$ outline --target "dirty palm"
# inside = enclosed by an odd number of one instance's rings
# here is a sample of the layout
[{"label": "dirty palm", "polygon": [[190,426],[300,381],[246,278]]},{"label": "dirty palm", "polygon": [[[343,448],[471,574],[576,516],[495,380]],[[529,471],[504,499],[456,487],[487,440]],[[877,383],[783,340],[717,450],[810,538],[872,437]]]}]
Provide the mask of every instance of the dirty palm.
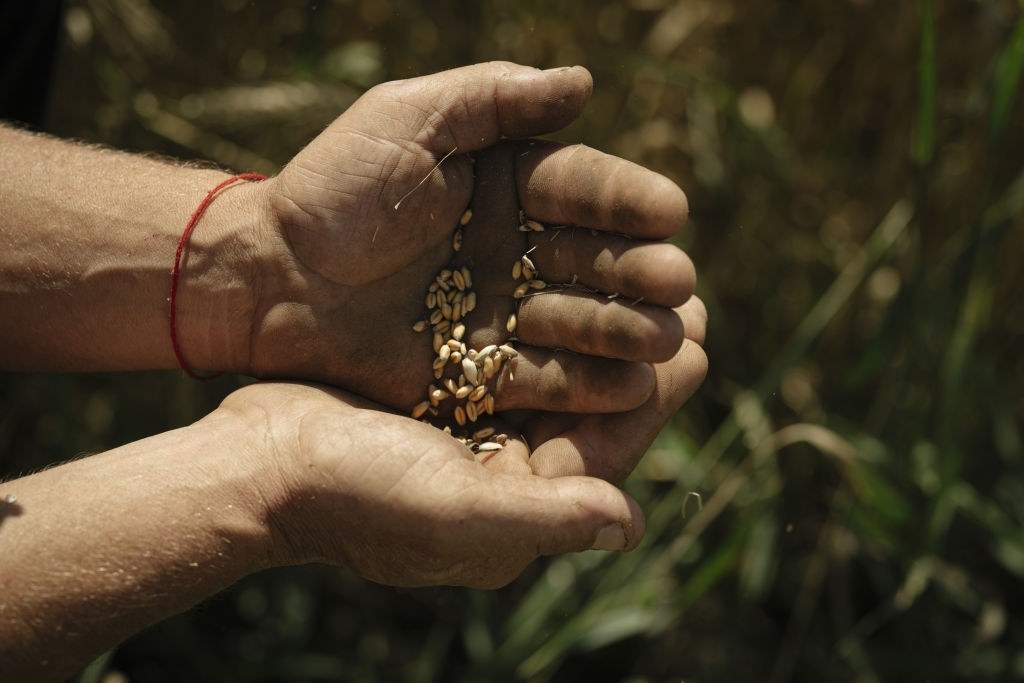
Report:
[{"label": "dirty palm", "polygon": [[[538,141],[531,137],[560,129],[581,113],[591,90],[590,76],[583,69],[569,69],[553,84],[514,69],[496,83],[497,119],[452,95],[438,111],[409,111],[409,104],[434,82],[417,78],[374,87],[267,184],[269,239],[274,257],[271,277],[260,285],[250,362],[255,375],[324,379],[364,393],[373,400],[408,413],[459,372],[455,364],[437,376],[437,323],[446,343],[459,323],[465,354],[505,343],[516,346],[515,370],[489,377],[493,409],[605,413],[633,409],[645,401],[655,386],[650,364],[671,360],[684,338],[683,324],[673,309],[689,300],[696,276],[686,254],[661,240],[677,232],[685,222],[687,207],[683,192],[663,176],[589,148]],[[431,285],[444,271],[469,276],[473,307],[459,309],[459,320],[441,319],[428,307]],[[457,403],[440,400],[430,411],[452,417]],[[528,279],[511,272],[526,254],[532,270]],[[430,331],[416,332],[420,320],[429,322]],[[525,216],[537,230],[522,229]]]}]

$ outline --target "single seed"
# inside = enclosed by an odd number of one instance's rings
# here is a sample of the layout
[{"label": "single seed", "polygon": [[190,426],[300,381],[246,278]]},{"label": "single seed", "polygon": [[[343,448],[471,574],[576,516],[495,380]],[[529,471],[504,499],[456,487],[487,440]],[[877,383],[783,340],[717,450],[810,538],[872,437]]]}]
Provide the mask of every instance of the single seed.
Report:
[{"label": "single seed", "polygon": [[529,288],[536,290],[540,290],[545,289],[547,285],[544,281],[537,279],[533,279],[529,281]]},{"label": "single seed", "polygon": [[472,287],[472,277],[471,272],[467,266],[462,266],[460,270],[467,289]]},{"label": "single seed", "polygon": [[[437,370],[445,368],[443,367],[447,364],[448,358],[444,358],[440,357],[435,358],[432,365],[433,370],[437,371]],[[441,348],[447,348],[446,346]]]},{"label": "single seed", "polygon": [[469,383],[476,385],[478,377],[478,372],[476,364],[469,358],[464,358],[462,362],[462,367],[464,375]]},{"label": "single seed", "polygon": [[445,362],[447,362],[452,350],[448,344],[443,344],[440,348],[438,352],[438,358]]},{"label": "single seed", "polygon": [[438,309],[434,309],[429,319],[429,323],[432,325],[435,325],[443,319],[443,313]]},{"label": "single seed", "polygon": [[441,311],[444,318],[450,321],[452,317],[453,307],[446,301],[441,302]]},{"label": "single seed", "polygon": [[426,308],[430,309],[434,309],[437,305],[437,296],[436,292],[430,292],[426,295],[425,302]]},{"label": "single seed", "polygon": [[434,370],[433,374],[435,379],[440,380],[443,375],[444,369],[443,367],[439,367],[435,369]]},{"label": "single seed", "polygon": [[463,358],[463,353],[456,351],[451,354],[450,358],[450,362],[454,365],[460,365]]},{"label": "single seed", "polygon": [[466,404],[465,410],[467,417],[470,422],[476,422],[479,416],[478,408],[476,403],[470,402]]},{"label": "single seed", "polygon": [[439,290],[439,286],[436,280],[432,282],[431,283],[428,289],[428,292],[435,292],[435,293]]},{"label": "single seed", "polygon": [[463,276],[461,271],[457,270],[452,273],[452,278],[455,285],[458,290],[465,290],[466,284]]},{"label": "single seed", "polygon": [[468,352],[465,343],[460,343],[460,351],[464,357],[465,356],[469,353]]},{"label": "single seed", "polygon": [[464,314],[470,312],[475,309],[477,299],[475,291],[470,291],[467,295],[463,303]]},{"label": "single seed", "polygon": [[527,281],[531,281],[535,278],[537,274],[535,270],[531,268],[525,267],[523,269],[523,276]]},{"label": "single seed", "polygon": [[502,445],[495,442],[485,442],[478,445],[478,450],[482,452],[490,452],[500,450],[504,447]]},{"label": "single seed", "polygon": [[493,441],[502,445],[507,444],[508,435],[503,433],[499,433],[493,437]]},{"label": "single seed", "polygon": [[491,378],[495,373],[495,362],[494,357],[487,357],[484,362],[482,369],[485,380]]},{"label": "single seed", "polygon": [[435,333],[433,337],[433,349],[435,353],[438,353],[441,347],[444,343],[444,339],[440,333]]},{"label": "single seed", "polygon": [[479,352],[474,349],[469,349],[467,353],[465,354],[468,359],[475,362]]},{"label": "single seed", "polygon": [[431,402],[435,405],[439,402],[449,397],[450,394],[442,389],[438,388],[434,388],[430,393]]},{"label": "single seed", "polygon": [[450,349],[453,352],[459,351],[460,347],[460,342],[455,339],[449,339],[446,344]]},{"label": "single seed", "polygon": [[523,269],[521,261],[517,261],[513,264],[512,271],[512,276],[513,280],[518,280],[522,275]]},{"label": "single seed", "polygon": [[455,382],[452,378],[447,378],[444,382],[445,386],[449,392],[449,393],[453,395],[457,393],[458,388]]},{"label": "single seed", "polygon": [[466,292],[464,291],[456,291],[450,300],[453,306],[457,306],[459,304],[464,300]]},{"label": "single seed", "polygon": [[457,406],[454,411],[454,418],[456,422],[459,426],[464,426],[466,423],[466,412],[462,406]]},{"label": "single seed", "polygon": [[474,432],[472,436],[474,440],[482,442],[486,439],[493,435],[496,431],[494,427],[484,427]]},{"label": "single seed", "polygon": [[478,363],[487,358],[497,349],[497,346],[493,344],[486,346],[478,352],[475,359]]},{"label": "single seed", "polygon": [[537,271],[536,267],[530,258],[525,254],[521,257],[521,261],[524,269],[528,269],[534,272]]},{"label": "single seed", "polygon": [[513,296],[516,299],[520,299],[524,297],[530,287],[529,282],[523,282],[514,289]]},{"label": "single seed", "polygon": [[471,221],[473,213],[471,209],[466,209],[461,216],[459,221],[460,225],[465,226]]},{"label": "single seed", "polygon": [[462,323],[457,323],[452,329],[452,341],[459,342],[462,340],[465,333],[465,325]]},{"label": "single seed", "polygon": [[474,390],[473,386],[467,385],[459,388],[455,393],[455,398],[461,400],[467,398]]},{"label": "single seed", "polygon": [[413,419],[417,419],[424,415],[427,411],[430,406],[429,402],[423,401],[415,406],[411,412],[411,416]]},{"label": "single seed", "polygon": [[526,227],[530,230],[536,232],[540,232],[545,230],[544,226],[540,222],[531,219],[526,221]]},{"label": "single seed", "polygon": [[516,329],[517,325],[517,318],[515,312],[509,315],[506,325],[506,328],[509,333],[513,333]]},{"label": "single seed", "polygon": [[493,394],[488,394],[484,399],[484,404],[485,410],[488,415],[493,415],[495,411],[495,398]]},{"label": "single seed", "polygon": [[413,331],[418,332],[416,333],[422,332],[426,330],[428,324],[426,320],[418,320],[413,326]]},{"label": "single seed", "polygon": [[518,356],[518,352],[512,347],[506,344],[502,344],[504,345],[499,346],[499,350],[506,356],[509,358],[514,358]]},{"label": "single seed", "polygon": [[448,434],[452,433],[451,427],[449,425],[445,425],[442,431]]},{"label": "single seed", "polygon": [[481,384],[474,389],[469,395],[469,400],[475,402],[482,400],[487,393],[487,388],[485,385]]},{"label": "single seed", "polygon": [[456,229],[453,238],[452,244],[453,250],[457,252],[461,250],[463,242],[463,233],[461,229]]},{"label": "single seed", "polygon": [[451,327],[451,321],[446,320],[442,319],[437,324],[433,325],[432,329],[435,333],[439,333],[443,335],[449,331]]}]

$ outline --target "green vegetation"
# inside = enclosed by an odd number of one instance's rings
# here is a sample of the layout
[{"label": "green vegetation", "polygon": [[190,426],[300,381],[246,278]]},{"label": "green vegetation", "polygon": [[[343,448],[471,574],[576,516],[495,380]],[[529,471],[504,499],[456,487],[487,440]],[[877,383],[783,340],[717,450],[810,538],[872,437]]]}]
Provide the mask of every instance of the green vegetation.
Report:
[{"label": "green vegetation", "polygon": [[[1024,677],[1024,268],[1024,3],[1008,0],[885,2],[881,0],[636,0],[484,2],[385,0],[183,3],[149,0],[80,0],[71,3],[50,128],[58,134],[271,173],[361,91],[376,82],[494,58],[546,66],[581,62],[596,76],[594,104],[560,139],[585,142],[661,171],[683,185],[691,199],[692,221],[680,243],[696,261],[711,319],[707,346],[712,368],[707,384],[666,429],[627,486],[649,513],[648,538],[638,551],[624,556],[589,553],[541,561],[512,586],[492,594],[450,589],[404,591],[370,585],[342,571],[317,566],[268,572],[128,642],[82,677],[93,682],[120,671],[132,681],[498,681],[502,680],[773,681],[1005,680]],[[200,386],[175,373],[142,376],[8,376],[0,393],[0,466],[12,472],[107,447],[197,418],[235,385],[235,378]]]}]

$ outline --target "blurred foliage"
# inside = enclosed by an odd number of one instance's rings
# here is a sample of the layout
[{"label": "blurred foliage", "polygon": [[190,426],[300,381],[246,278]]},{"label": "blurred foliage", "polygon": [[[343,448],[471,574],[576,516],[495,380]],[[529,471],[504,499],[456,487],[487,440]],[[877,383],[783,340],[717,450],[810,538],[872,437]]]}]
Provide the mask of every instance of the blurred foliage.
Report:
[{"label": "blurred foliage", "polygon": [[[706,385],[666,429],[627,486],[650,514],[648,539],[629,556],[589,553],[540,561],[512,586],[492,594],[448,589],[406,591],[373,586],[335,568],[305,567],[264,573],[124,644],[86,675],[96,681],[481,681],[486,680],[769,681],[1004,680],[1024,677],[1024,390],[1024,274],[1024,97],[1024,11],[1016,0],[786,0],[409,1],[79,0],[69,3],[49,129],[59,135],[271,173],[373,83],[497,58],[547,67],[580,62],[595,74],[593,105],[559,139],[585,142],[658,170],[688,190],[692,220],[680,243],[696,261],[711,319],[707,348],[713,369]],[[6,376],[0,396],[0,466],[12,473],[114,445],[197,419],[240,381],[229,378],[201,386],[169,372],[126,376]]]}]

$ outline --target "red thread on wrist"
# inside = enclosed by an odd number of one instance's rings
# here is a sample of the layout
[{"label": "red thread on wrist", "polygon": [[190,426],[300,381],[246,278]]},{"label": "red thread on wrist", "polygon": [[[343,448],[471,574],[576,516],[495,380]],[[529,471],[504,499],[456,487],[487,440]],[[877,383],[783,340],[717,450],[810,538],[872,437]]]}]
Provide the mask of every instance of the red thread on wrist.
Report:
[{"label": "red thread on wrist", "polygon": [[201,375],[192,370],[184,359],[177,333],[176,320],[176,302],[181,270],[181,260],[188,241],[198,222],[208,208],[225,188],[240,180],[253,181],[261,181],[267,179],[264,175],[257,173],[242,173],[231,177],[221,182],[208,192],[191,216],[178,242],[171,274],[171,286],[169,300],[169,319],[170,337],[174,353],[179,365],[184,372],[194,379],[204,381],[211,380],[222,375],[222,372],[211,375]]}]

